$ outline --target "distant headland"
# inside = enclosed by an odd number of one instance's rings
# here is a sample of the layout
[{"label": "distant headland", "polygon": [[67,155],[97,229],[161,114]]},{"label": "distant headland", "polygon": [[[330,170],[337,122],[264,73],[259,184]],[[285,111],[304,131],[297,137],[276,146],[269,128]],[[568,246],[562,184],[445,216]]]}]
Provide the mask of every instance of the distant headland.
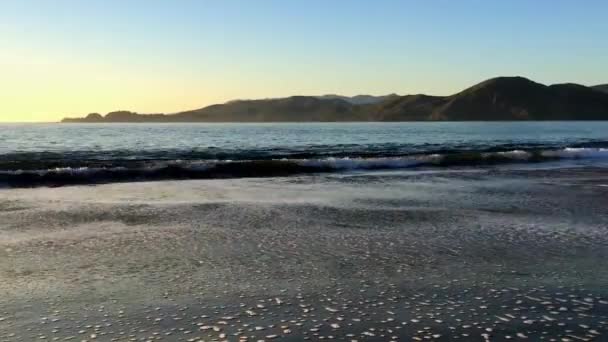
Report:
[{"label": "distant headland", "polygon": [[485,81],[450,96],[408,95],[402,96],[394,94],[383,96],[362,95],[351,97],[336,95],[312,96],[294,96],[285,98],[254,100],[237,100],[193,110],[170,114],[140,114],[128,111],[118,111],[109,113],[103,116],[94,112],[82,118],[64,118],[63,123],[154,122],[335,122],[358,121],[484,121],[529,120],[608,120],[608,84],[589,87],[572,83],[544,85],[522,77],[497,77]]}]

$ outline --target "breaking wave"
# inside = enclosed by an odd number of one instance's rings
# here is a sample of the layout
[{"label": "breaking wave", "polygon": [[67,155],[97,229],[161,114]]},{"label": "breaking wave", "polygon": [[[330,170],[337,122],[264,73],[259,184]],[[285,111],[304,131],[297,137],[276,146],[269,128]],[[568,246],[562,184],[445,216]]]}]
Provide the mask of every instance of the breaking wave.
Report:
[{"label": "breaking wave", "polygon": [[290,176],[301,174],[336,172],[354,170],[367,170],[459,167],[475,167],[514,163],[535,163],[564,160],[585,160],[589,161],[608,160],[608,147],[569,147],[556,149],[520,149],[502,150],[489,149],[482,151],[454,151],[443,153],[429,153],[394,156],[347,156],[310,158],[267,158],[256,160],[179,160],[133,160],[77,161],[73,159],[63,163],[57,160],[40,162],[43,166],[55,166],[44,168],[35,168],[33,163],[28,164],[29,168],[18,168],[24,164],[3,160],[0,165],[5,169],[0,170],[0,184],[11,187],[57,186],[68,185],[136,181],[229,178]]}]

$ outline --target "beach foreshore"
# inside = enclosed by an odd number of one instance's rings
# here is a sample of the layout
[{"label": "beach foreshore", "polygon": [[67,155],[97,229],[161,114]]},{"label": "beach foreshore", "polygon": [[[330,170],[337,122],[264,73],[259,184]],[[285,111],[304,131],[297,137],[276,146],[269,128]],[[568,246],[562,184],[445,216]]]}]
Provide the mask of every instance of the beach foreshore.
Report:
[{"label": "beach foreshore", "polygon": [[0,341],[67,340],[109,341],[312,340],[324,339],[370,341],[406,340],[469,341],[536,340],[557,341],[602,341],[608,339],[608,206],[608,171],[602,168],[548,169],[479,168],[432,171],[397,171],[316,175],[280,178],[223,179],[128,183],[54,188],[0,189]]}]

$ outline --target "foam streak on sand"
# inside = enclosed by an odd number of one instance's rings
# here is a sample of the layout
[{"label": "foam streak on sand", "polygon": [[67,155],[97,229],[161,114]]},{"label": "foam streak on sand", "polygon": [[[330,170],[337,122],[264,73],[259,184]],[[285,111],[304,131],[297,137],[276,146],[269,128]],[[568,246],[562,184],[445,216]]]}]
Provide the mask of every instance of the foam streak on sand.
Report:
[{"label": "foam streak on sand", "polygon": [[152,340],[175,341],[220,340],[311,340],[326,339],[372,341],[409,340],[465,341],[470,340],[604,340],[608,333],[608,271],[601,261],[608,257],[608,189],[595,185],[608,183],[605,171],[592,169],[504,170],[498,171],[409,173],[398,171],[259,179],[201,180],[106,184],[97,186],[0,190],[0,340],[8,342],[42,340]]}]

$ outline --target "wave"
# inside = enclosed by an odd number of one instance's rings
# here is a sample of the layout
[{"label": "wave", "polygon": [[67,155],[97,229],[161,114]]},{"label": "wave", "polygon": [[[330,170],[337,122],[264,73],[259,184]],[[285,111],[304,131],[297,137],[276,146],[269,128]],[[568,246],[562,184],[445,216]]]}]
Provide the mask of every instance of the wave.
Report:
[{"label": "wave", "polygon": [[608,140],[590,140],[586,141],[553,143],[529,142],[506,142],[489,145],[483,141],[468,141],[452,142],[448,144],[428,142],[412,144],[389,143],[323,144],[267,147],[269,146],[234,148],[212,147],[172,148],[159,148],[100,150],[89,150],[9,151],[3,153],[0,145],[0,170],[40,170],[60,168],[107,168],[120,167],[131,168],[144,167],[161,162],[187,161],[191,162],[206,161],[249,161],[290,159],[295,160],[352,159],[366,159],[403,157],[438,154],[445,155],[469,153],[499,152],[519,150],[527,151],[546,150],[558,150],[566,148],[584,148],[593,149],[608,148]]},{"label": "wave", "polygon": [[0,184],[13,187],[58,186],[69,185],[135,181],[229,178],[292,176],[300,174],[337,172],[341,171],[452,167],[474,167],[514,163],[538,163],[547,161],[570,160],[608,160],[608,148],[568,147],[569,148],[544,150],[532,149],[518,149],[503,151],[467,151],[452,153],[437,153],[382,157],[337,157],[295,159],[291,158],[252,160],[175,160],[135,161],[127,164],[124,160],[113,164],[90,165],[77,167],[69,166],[30,170],[26,169],[6,170],[0,171]]}]

